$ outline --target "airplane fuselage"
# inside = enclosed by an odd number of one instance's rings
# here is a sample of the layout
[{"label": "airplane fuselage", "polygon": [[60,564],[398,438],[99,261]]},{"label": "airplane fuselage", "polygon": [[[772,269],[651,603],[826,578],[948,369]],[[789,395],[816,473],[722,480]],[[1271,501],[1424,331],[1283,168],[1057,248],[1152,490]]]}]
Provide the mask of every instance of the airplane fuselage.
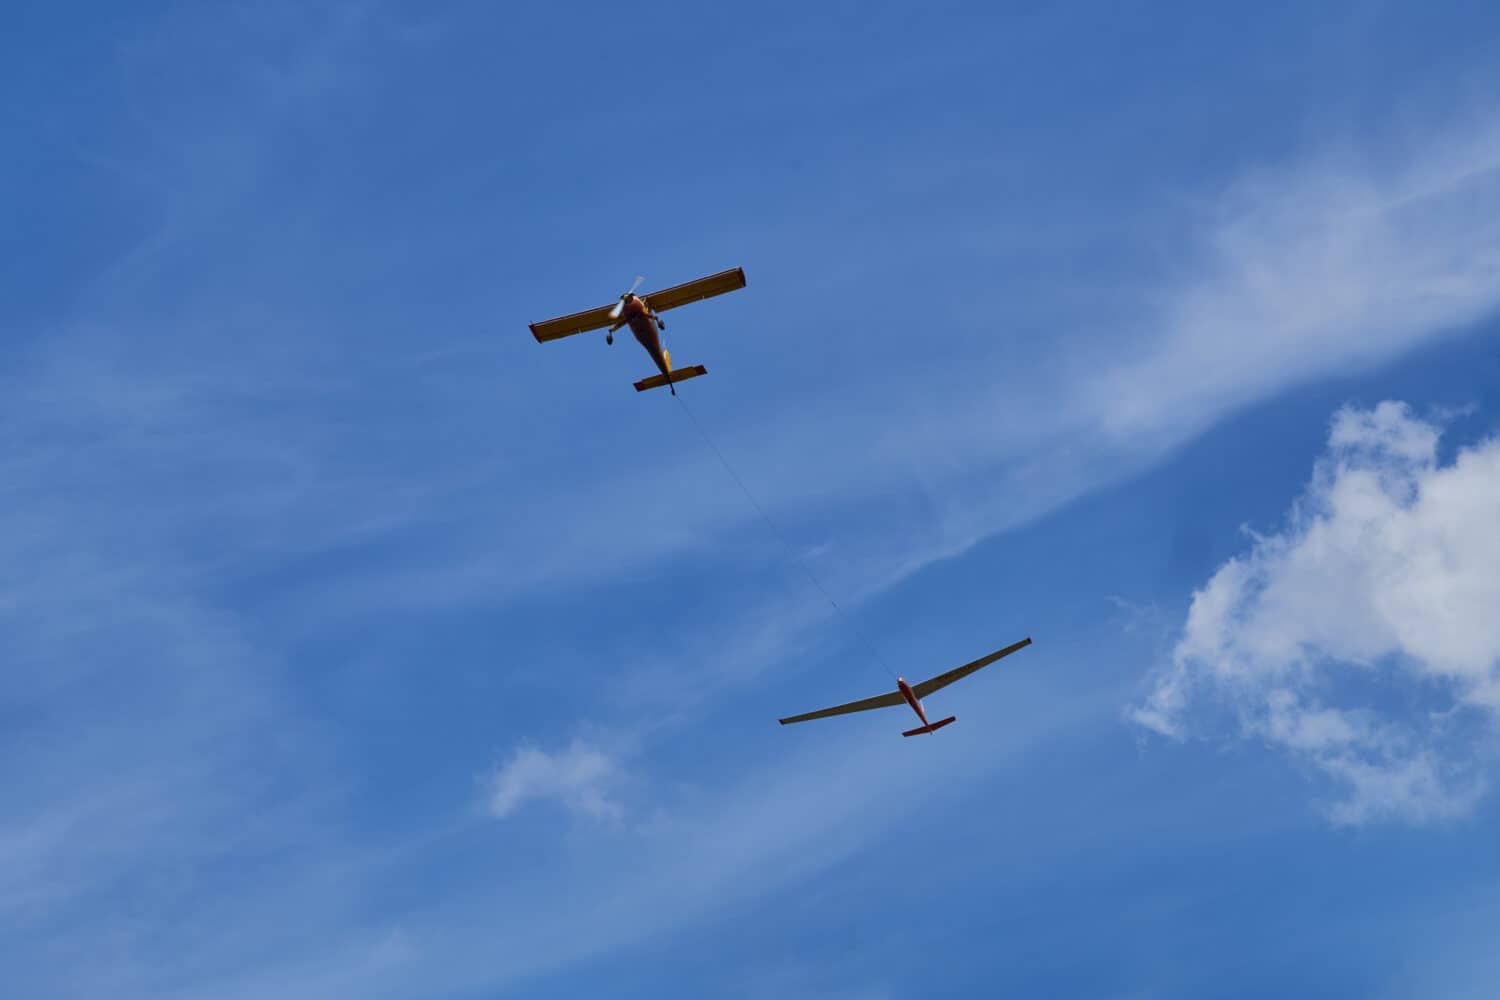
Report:
[{"label": "airplane fuselage", "polygon": [[656,321],[642,299],[632,295],[625,302],[619,318],[628,325],[638,342],[647,352],[663,375],[670,376],[671,370],[670,357],[661,344]]}]

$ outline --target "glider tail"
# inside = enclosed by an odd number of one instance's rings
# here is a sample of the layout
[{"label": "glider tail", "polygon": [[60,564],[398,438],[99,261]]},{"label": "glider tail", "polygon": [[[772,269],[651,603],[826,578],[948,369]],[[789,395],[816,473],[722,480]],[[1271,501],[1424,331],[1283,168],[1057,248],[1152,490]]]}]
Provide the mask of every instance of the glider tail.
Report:
[{"label": "glider tail", "polygon": [[944,719],[901,733],[905,737],[931,733],[956,721],[956,716],[951,716]]}]

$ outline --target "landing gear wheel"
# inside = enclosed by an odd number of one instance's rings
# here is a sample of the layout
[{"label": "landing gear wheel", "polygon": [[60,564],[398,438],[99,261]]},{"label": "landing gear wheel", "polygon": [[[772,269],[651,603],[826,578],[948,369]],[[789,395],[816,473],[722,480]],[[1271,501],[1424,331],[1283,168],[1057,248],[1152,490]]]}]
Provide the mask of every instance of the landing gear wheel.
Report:
[{"label": "landing gear wheel", "polygon": [[607,334],[606,341],[607,345],[612,345],[613,341],[613,334]]}]

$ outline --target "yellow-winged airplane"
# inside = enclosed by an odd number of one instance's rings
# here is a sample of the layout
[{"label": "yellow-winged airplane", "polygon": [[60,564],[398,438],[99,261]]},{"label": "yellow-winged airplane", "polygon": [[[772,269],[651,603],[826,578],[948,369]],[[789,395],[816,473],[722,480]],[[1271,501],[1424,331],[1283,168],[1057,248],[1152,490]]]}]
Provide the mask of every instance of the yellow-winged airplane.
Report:
[{"label": "yellow-winged airplane", "polygon": [[738,267],[640,297],[633,293],[643,279],[638,276],[635,283],[616,303],[530,325],[534,337],[540,343],[608,327],[606,342],[612,345],[614,331],[628,324],[635,337],[651,357],[661,374],[635,382],[637,392],[668,385],[675,396],[675,383],[706,374],[706,368],[700,365],[673,370],[670,354],[662,345],[657,331],[665,331],[665,324],[659,314],[664,311],[743,288],[747,284],[743,269]]}]

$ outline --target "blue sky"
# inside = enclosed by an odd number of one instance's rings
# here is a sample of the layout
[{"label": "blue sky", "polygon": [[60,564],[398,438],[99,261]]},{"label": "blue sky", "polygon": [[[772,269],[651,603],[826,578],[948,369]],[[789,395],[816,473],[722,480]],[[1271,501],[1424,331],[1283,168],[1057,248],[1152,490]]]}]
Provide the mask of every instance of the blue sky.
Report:
[{"label": "blue sky", "polygon": [[[21,6],[0,44],[6,135],[0,415],[0,963],[18,997],[639,996],[1483,997],[1500,975],[1496,765],[1500,693],[1500,198],[1499,13],[1485,3],[1274,5],[1232,14],[1195,5],[759,4],[748,7],[334,4]],[[526,323],[607,301],[639,274],[659,286],[740,264],[748,289],[668,317],[674,360],[711,369],[682,395],[779,526],[769,532],[671,397],[631,391],[650,364],[630,340],[535,345]],[[936,673],[1028,634],[1036,645],[929,702],[960,722],[932,739],[901,740],[898,711],[782,729],[774,720]],[[801,559],[844,608],[836,614],[796,566]]]}]

